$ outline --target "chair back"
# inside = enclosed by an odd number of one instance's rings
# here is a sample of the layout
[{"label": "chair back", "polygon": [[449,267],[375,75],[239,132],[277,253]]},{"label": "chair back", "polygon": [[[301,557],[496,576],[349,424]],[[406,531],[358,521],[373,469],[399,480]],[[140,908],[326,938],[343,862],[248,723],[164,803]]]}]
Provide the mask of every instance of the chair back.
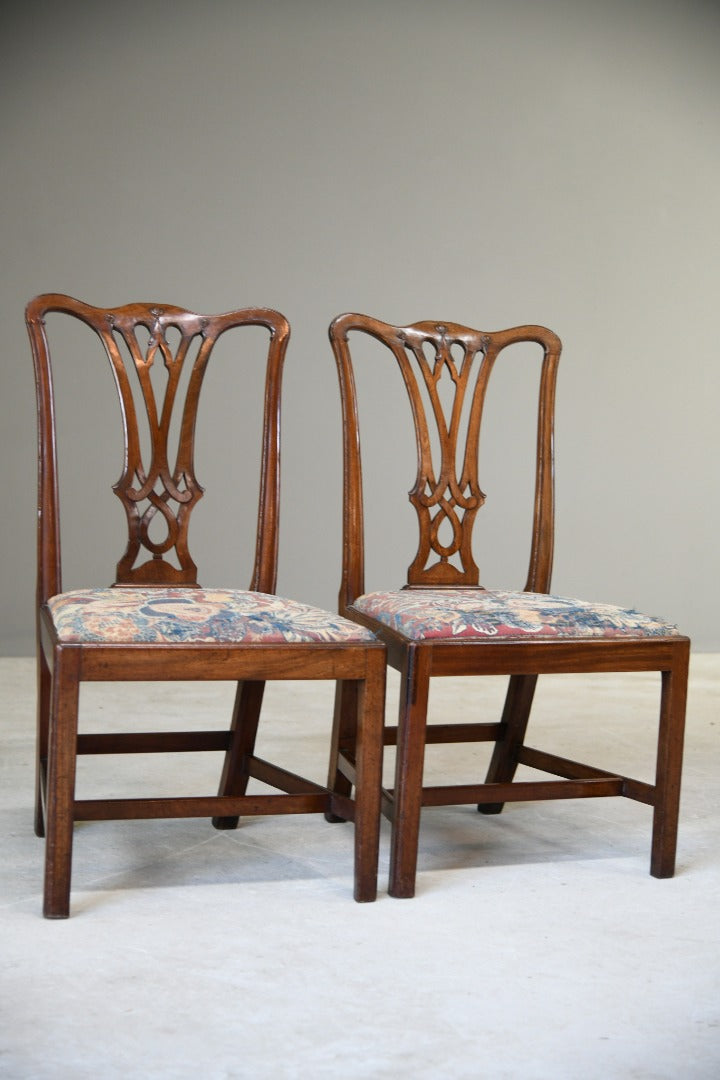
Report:
[{"label": "chair back", "polygon": [[364,591],[364,513],[358,404],[350,341],[354,332],[371,336],[385,346],[396,360],[408,395],[417,446],[417,473],[408,497],[417,514],[419,534],[418,549],[407,571],[407,587],[478,587],[481,576],[473,555],[473,527],[485,497],[479,481],[480,431],[489,380],[499,355],[510,346],[527,341],[539,344],[543,351],[538,404],[534,505],[530,560],[525,590],[548,592],[552,567],[554,526],[553,435],[556,372],[562,344],[555,333],[543,327],[530,325],[489,333],[456,324],[427,321],[399,327],[359,314],[346,314],[335,319],[329,330],[338,369],[343,409],[344,464],[343,575],[340,596],[341,611]]},{"label": "chair back", "polygon": [[248,326],[264,326],[271,335],[263,360],[266,364],[260,493],[252,590],[272,593],[275,589],[279,522],[279,429],[282,368],[290,330],[283,315],[266,308],[249,308],[218,315],[200,315],[171,305],[136,303],[111,309],[97,308],[58,293],[38,296],[27,305],[26,316],[35,366],[39,445],[38,538],[38,603],[62,591],[57,443],[52,365],[44,317],[50,313],[62,313],[82,322],[101,339],[119,397],[123,437],[123,467],[113,489],[125,510],[128,537],[124,553],[116,564],[115,586],[198,586],[197,569],[188,545],[188,527],[192,511],[204,492],[195,474],[195,431],[200,394],[209,359],[219,338],[231,329]]}]

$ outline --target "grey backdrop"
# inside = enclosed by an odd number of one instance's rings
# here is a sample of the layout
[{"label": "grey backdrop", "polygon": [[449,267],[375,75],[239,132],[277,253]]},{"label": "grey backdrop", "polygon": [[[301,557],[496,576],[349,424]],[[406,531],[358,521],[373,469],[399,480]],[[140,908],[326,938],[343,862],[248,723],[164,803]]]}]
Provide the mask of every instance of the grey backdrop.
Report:
[{"label": "grey backdrop", "polygon": [[[41,291],[64,291],[101,306],[151,298],[213,312],[254,303],[279,307],[294,326],[286,375],[284,490],[280,590],[333,608],[339,580],[339,402],[325,328],[333,314],[356,309],[396,322],[438,317],[492,329],[524,322],[545,322],[563,337],[557,441],[558,515],[555,591],[643,607],[676,620],[701,649],[718,649],[718,233],[720,202],[720,17],[715,3],[547,0],[327,0],[52,2],[6,0],[3,6],[2,83],[2,612],[0,653],[31,652],[34,566],[34,409],[30,357],[21,313],[28,298]],[[405,492],[411,483],[392,396],[375,395],[371,465],[382,509],[395,479]],[[86,554],[94,577],[110,578],[118,548],[98,567],[98,546],[115,511],[82,490],[70,492],[86,513],[83,530],[68,547],[78,573]],[[528,522],[509,505],[479,554],[489,584],[521,584],[505,579]],[[232,563],[234,534],[209,531],[210,549],[201,580],[222,584]],[[524,449],[521,414],[507,400],[497,461],[514,469]],[[70,430],[86,422],[98,389],[90,376],[65,403]],[[373,528],[374,547],[390,535],[398,573],[414,555],[381,517]],[[522,365],[510,374],[506,390],[524,403],[526,382]],[[484,479],[489,505],[503,507],[502,484]],[[83,478],[93,492],[101,460]],[[210,482],[212,446],[200,479]],[[393,572],[368,584],[397,584]]]}]

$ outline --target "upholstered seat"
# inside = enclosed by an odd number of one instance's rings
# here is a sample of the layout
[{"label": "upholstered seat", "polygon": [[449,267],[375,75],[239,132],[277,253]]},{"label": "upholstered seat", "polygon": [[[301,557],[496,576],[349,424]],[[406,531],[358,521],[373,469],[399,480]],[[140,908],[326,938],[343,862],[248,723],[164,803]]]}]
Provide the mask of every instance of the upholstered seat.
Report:
[{"label": "upholstered seat", "polygon": [[484,638],[549,640],[673,637],[679,633],[676,627],[660,619],[608,604],[592,603],[565,597],[527,592],[506,592],[474,589],[427,589],[374,592],[357,597],[350,608],[371,618],[413,641]]},{"label": "upholstered seat", "polygon": [[47,604],[59,640],[66,644],[106,643],[129,644],[167,643],[210,644],[228,643],[263,644],[371,642],[374,636],[362,627],[340,616],[277,595],[229,589],[187,589],[179,588],[127,589],[108,588],[75,590],[52,597]]}]

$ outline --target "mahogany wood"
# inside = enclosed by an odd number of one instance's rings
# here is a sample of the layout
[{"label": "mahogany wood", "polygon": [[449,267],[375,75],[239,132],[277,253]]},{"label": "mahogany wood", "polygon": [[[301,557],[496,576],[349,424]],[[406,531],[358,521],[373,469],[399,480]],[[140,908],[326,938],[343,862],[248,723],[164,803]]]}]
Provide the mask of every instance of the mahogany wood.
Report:
[{"label": "mahogany wood", "polygon": [[[88,326],[103,346],[119,397],[124,437],[124,470],[114,489],[126,512],[126,547],[115,568],[115,587],[198,586],[197,569],[189,548],[190,514],[203,492],[194,472],[194,435],[203,377],[217,339],[229,331],[257,325],[269,332],[265,363],[261,464],[254,567],[249,589],[273,594],[277,575],[280,460],[279,455],[281,379],[290,326],[281,314],[266,308],[251,308],[205,317],[174,306],[138,303],[111,309],[96,308],[61,294],[47,294],[30,301],[26,314],[35,367],[38,423],[38,560],[37,589],[38,697],[36,832],[46,838],[44,915],[58,919],[69,915],[73,826],[76,820],[211,816],[218,828],[235,828],[239,815],[332,813],[340,807],[344,819],[355,821],[354,896],[360,902],[376,897],[386,648],[380,643],[246,645],[229,643],[185,645],[62,644],[56,634],[46,601],[62,591],[59,493],[52,369],[45,319],[49,313],[62,313]],[[348,789],[341,798],[329,789],[254,756],[254,746],[265,680],[326,679],[339,681],[357,704],[348,733],[357,749],[358,763],[354,799]],[[231,726],[228,731],[78,733],[78,691],[82,681],[131,681],[232,680],[239,684]],[[74,797],[77,754],[192,752],[223,751],[224,761],[218,796],[79,800]],[[250,776],[276,787],[279,794],[247,795]],[[157,400],[150,369],[163,364],[165,385],[162,401]],[[169,440],[174,411],[180,416],[177,454],[172,461]],[[138,417],[148,422],[150,452],[143,458]],[[152,540],[150,527],[159,514],[165,522],[165,540]]]},{"label": "mahogany wood", "polygon": [[[535,484],[531,546],[525,591],[549,592],[554,548],[553,435],[556,378],[561,346],[558,336],[543,327],[527,325],[490,334],[453,323],[422,322],[398,327],[364,315],[345,314],[331,323],[330,338],[340,380],[344,439],[343,559],[339,611],[373,630],[386,643],[388,663],[402,673],[398,724],[385,729],[384,742],[397,745],[394,788],[383,791],[382,810],[392,821],[390,892],[397,898],[414,895],[421,806],[476,802],[483,813],[499,813],[505,801],[621,795],[654,807],[651,874],[664,878],[674,873],[689,649],[689,640],[682,636],[641,639],[548,641],[436,640],[415,643],[355,609],[352,602],[365,591],[363,486],[359,416],[351,343],[364,334],[379,342],[391,367],[397,366],[406,389],[416,437],[417,473],[408,498],[418,514],[419,545],[408,569],[406,589],[481,587],[471,539],[485,496],[479,483],[478,456],[481,422],[491,373],[507,347],[520,342],[535,342],[542,350],[536,441]],[[524,746],[524,741],[539,673],[649,671],[662,672],[660,720],[655,783],[651,785]],[[427,725],[427,702],[431,676],[509,675],[505,706],[499,723]],[[423,788],[424,747],[429,743],[494,740],[495,744],[485,783]],[[339,794],[345,794],[355,779],[354,726],[355,704],[344,687],[337,693],[329,784]],[[515,771],[520,762],[564,779],[514,782]],[[442,405],[441,380],[451,380],[449,405]],[[451,541],[439,541],[441,526],[450,524]]]}]

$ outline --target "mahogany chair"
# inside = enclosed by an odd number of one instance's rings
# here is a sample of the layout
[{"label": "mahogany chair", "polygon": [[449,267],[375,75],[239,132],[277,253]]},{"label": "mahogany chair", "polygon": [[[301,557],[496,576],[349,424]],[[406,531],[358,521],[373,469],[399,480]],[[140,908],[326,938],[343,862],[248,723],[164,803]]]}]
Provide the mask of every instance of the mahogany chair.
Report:
[{"label": "mahogany chair", "polygon": [[[217,828],[234,828],[240,815],[338,813],[355,821],[355,899],[370,902],[376,895],[385,667],[384,646],[354,622],[275,595],[278,541],[281,376],[290,327],[283,316],[269,309],[252,308],[206,317],[173,306],[138,303],[106,310],[52,293],[32,300],[25,311],[35,365],[39,434],[38,576],[37,581],[38,711],[36,832],[46,837],[44,915],[55,919],[69,916],[73,827],[75,821],[142,818],[211,817]],[[117,565],[113,587],[62,591],[59,500],[53,379],[45,317],[58,312],[84,323],[101,340],[119,396],[125,455],[115,490],[127,517],[127,546]],[[194,441],[199,396],[206,368],[220,335],[250,327],[264,327],[270,342],[260,348],[264,387],[261,466],[254,569],[249,591],[200,587],[188,544],[188,520],[203,491],[195,474]],[[362,702],[358,715],[358,780],[354,802],[254,755],[254,745],[266,680],[342,680]],[[78,733],[78,701],[81,682],[131,681],[236,680],[234,715],[226,730]],[[218,796],[76,799],[75,792],[77,754],[169,753],[212,750],[224,753]],[[251,776],[279,793],[246,794]],[[238,475],[231,490],[246,493],[245,480]],[[240,396],[241,372],[229,390]]]},{"label": "mahogany chair", "polygon": [[[651,873],[658,878],[674,874],[689,650],[689,640],[665,622],[626,609],[549,595],[553,550],[553,423],[556,375],[561,345],[555,334],[537,325],[486,333],[451,323],[421,322],[401,328],[359,314],[344,314],[331,323],[330,336],[339,374],[344,422],[344,535],[340,612],[375,632],[388,646],[388,663],[401,673],[398,725],[385,729],[385,744],[397,746],[394,789],[383,792],[383,811],[392,821],[390,894],[397,897],[414,896],[421,807],[473,803],[484,813],[500,813],[505,802],[622,795],[653,807]],[[523,591],[489,591],[479,584],[479,571],[473,557],[472,530],[485,498],[478,479],[480,424],[492,369],[520,342],[540,345],[541,365],[537,431],[533,525],[528,575]],[[539,673],[648,671],[661,672],[661,698],[655,784],[650,784],[526,746],[526,729]],[[375,362],[396,362],[407,391],[417,443],[417,473],[409,498],[419,518],[419,544],[402,590],[365,593],[362,471],[357,392],[352,360],[370,344],[368,336],[383,345]],[[430,677],[490,675],[509,675],[505,707],[499,722],[426,724]],[[456,786],[422,786],[426,744],[489,741],[495,744],[485,782]],[[356,702],[349,687],[338,687],[329,785],[339,794],[347,794],[354,772]],[[519,764],[562,779],[512,780]]]}]

